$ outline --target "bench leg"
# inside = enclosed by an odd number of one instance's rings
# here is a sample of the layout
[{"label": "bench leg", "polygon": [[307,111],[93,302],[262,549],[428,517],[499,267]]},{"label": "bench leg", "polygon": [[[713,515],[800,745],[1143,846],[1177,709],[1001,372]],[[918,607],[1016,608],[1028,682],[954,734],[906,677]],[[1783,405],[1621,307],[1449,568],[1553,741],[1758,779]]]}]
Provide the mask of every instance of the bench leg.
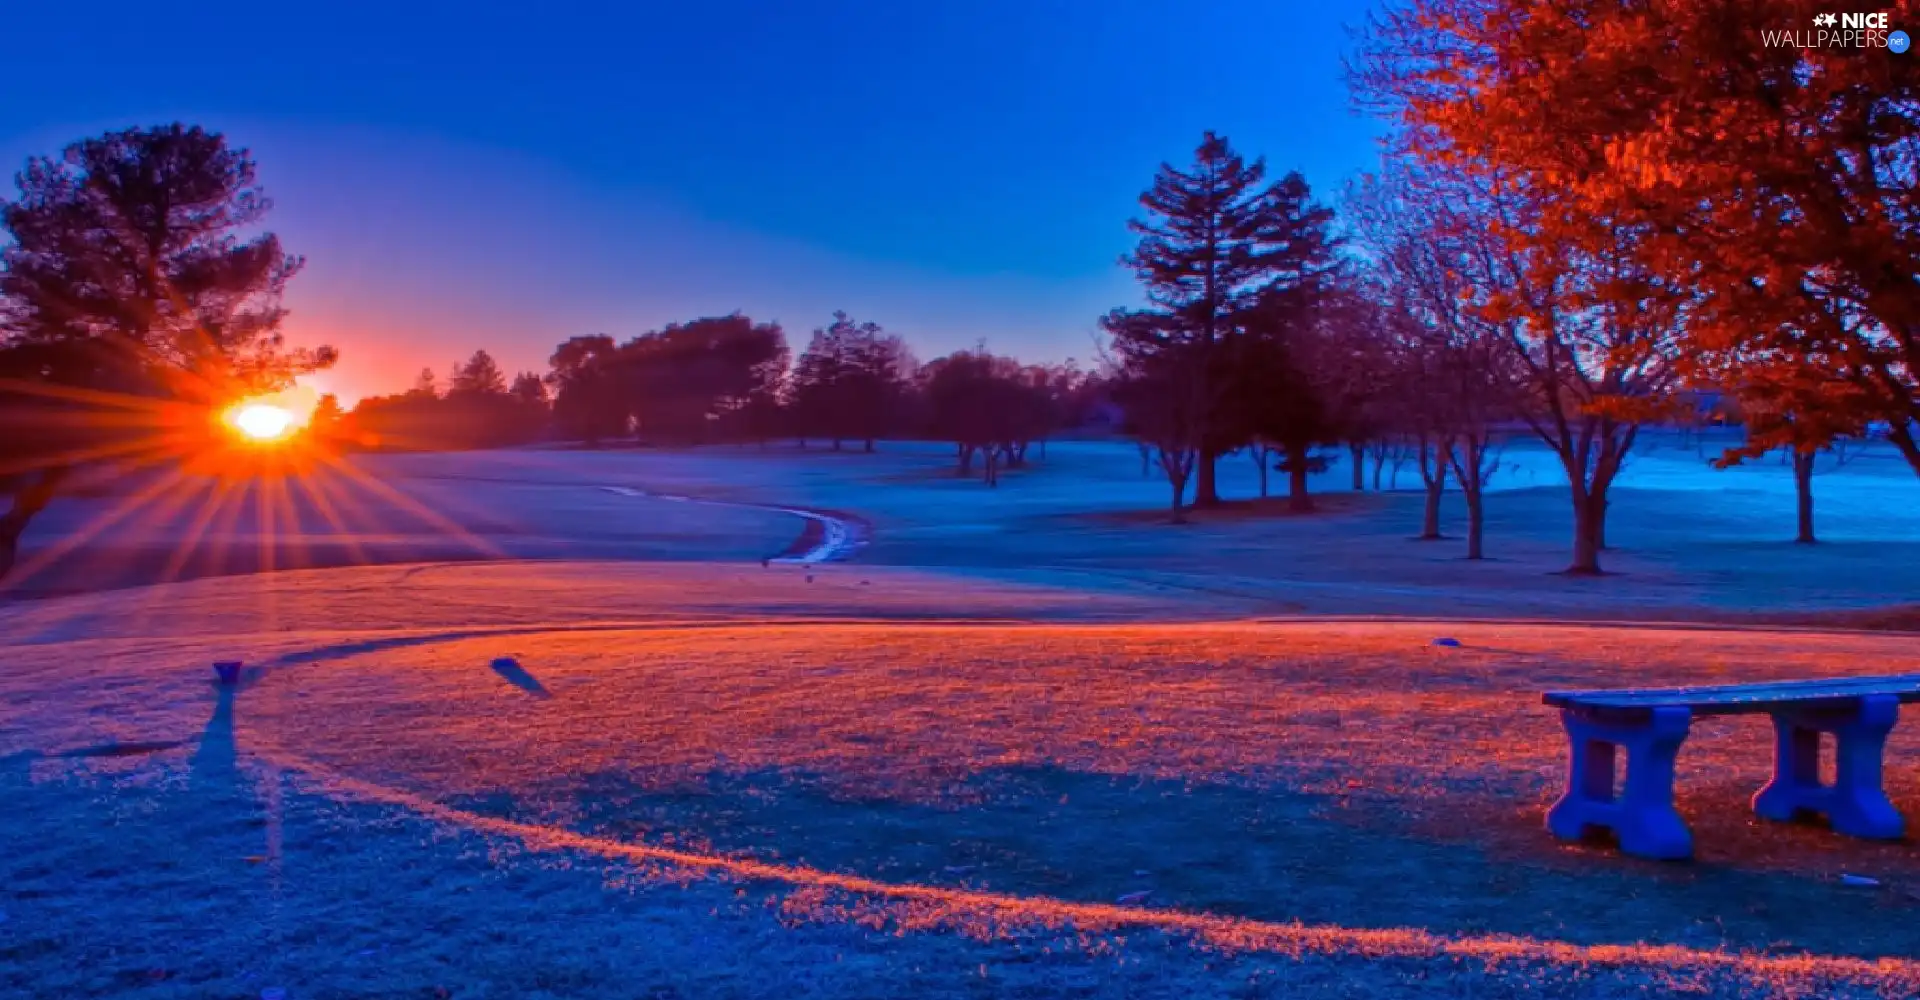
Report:
[{"label": "bench leg", "polygon": [[[1690,727],[1691,711],[1682,707],[1661,707],[1626,718],[1602,718],[1574,710],[1561,711],[1570,746],[1567,790],[1548,812],[1546,825],[1555,836],[1568,840],[1579,839],[1595,826],[1613,831],[1623,852],[1642,857],[1665,860],[1685,859],[1692,855],[1692,836],[1673,804],[1673,787],[1677,755]],[[1614,759],[1619,750],[1627,755],[1626,777],[1618,796],[1614,792]]]},{"label": "bench leg", "polygon": [[[1851,708],[1778,712],[1772,715],[1777,739],[1773,779],[1753,798],[1754,813],[1769,820],[1790,821],[1804,814],[1824,815],[1835,831],[1868,839],[1899,839],[1904,833],[1904,820],[1883,791],[1882,771],[1885,742],[1898,717],[1898,701],[1891,696],[1866,696]],[[1819,765],[1820,736],[1824,731],[1835,734],[1836,780],[1832,787],[1821,783]]]}]

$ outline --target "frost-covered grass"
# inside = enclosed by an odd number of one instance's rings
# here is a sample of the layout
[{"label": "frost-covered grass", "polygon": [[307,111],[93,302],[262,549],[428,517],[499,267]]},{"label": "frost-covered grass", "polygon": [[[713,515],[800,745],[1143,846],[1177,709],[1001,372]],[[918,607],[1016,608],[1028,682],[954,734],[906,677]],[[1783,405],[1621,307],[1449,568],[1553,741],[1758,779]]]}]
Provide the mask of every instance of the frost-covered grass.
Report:
[{"label": "frost-covered grass", "polygon": [[72,767],[0,761],[0,787],[10,815],[0,826],[0,866],[7,919],[0,932],[0,996],[250,1000],[273,986],[295,999],[434,998],[689,1000],[709,998],[1238,997],[1636,997],[1669,987],[1761,996],[1792,988],[1807,996],[1886,996],[1792,963],[1760,972],[1508,959],[1491,966],[1446,955],[1375,955],[1316,950],[1294,955],[1193,946],[1186,934],[1143,928],[1114,936],[1032,926],[989,939],[949,932],[900,933],[823,915],[814,894],[724,875],[679,873],[578,850],[530,851],[515,840],[422,820],[407,811],[313,796],[289,778],[244,762],[230,772],[197,770],[178,755],[146,760],[132,774],[110,777]]},{"label": "frost-covered grass", "polygon": [[[1517,445],[1490,501],[1489,562],[1462,563],[1457,542],[1417,543],[1418,493],[1342,494],[1344,469],[1315,479],[1328,501],[1311,517],[1244,505],[1177,527],[1159,523],[1165,490],[1124,443],[1061,443],[995,491],[951,475],[943,447],[886,443],[879,454],[743,449],[368,456],[315,492],[145,492],[152,480],[55,505],[29,539],[37,594],[191,578],[191,582],[0,606],[0,996],[307,997],[1636,996],[1669,991],[1731,995],[1920,996],[1920,864],[1909,845],[1877,845],[1752,821],[1745,800],[1766,777],[1767,731],[1756,719],[1703,721],[1682,756],[1681,801],[1701,847],[1694,866],[1655,866],[1549,840],[1539,826],[1561,771],[1562,737],[1540,689],[1920,670],[1911,637],[1562,627],[1491,619],[1820,619],[1910,625],[1888,606],[1920,593],[1920,490],[1907,471],[1871,454],[1819,479],[1826,545],[1791,546],[1791,480],[1772,465],[1718,474],[1674,441],[1653,441],[1620,484],[1603,580],[1564,578],[1568,504],[1547,455]],[[758,564],[801,534],[799,519],[752,505],[846,510],[874,529],[853,563],[808,569]],[[1907,727],[1890,746],[1888,785],[1898,805],[1920,816],[1920,731]],[[232,657],[249,662],[248,686],[224,707],[207,687],[207,663]],[[1304,613],[1429,615],[1439,622],[1277,622]],[[1250,463],[1222,464],[1227,495],[1252,495]],[[729,505],[678,504],[633,493],[680,493]],[[1875,889],[1840,885],[1842,872],[1877,877]],[[221,573],[369,564],[234,578]]]},{"label": "frost-covered grass", "polygon": [[[1752,822],[1744,800],[1766,775],[1766,733],[1754,719],[1701,723],[1682,757],[1682,799],[1702,849],[1695,866],[1656,866],[1550,841],[1538,825],[1560,770],[1561,734],[1536,695],[1546,686],[1752,679],[1920,669],[1920,652],[1898,637],[1474,625],[1444,627],[1463,647],[1433,648],[1434,624],[1187,621],[1213,605],[1180,591],[1101,594],[845,566],[823,573],[649,564],[497,564],[282,574],[19,605],[1,612],[0,819],[0,990],[31,996],[255,996],[266,985],[307,996],[1124,996],[1624,996],[1674,988],[1728,995],[1910,995],[1920,987],[1920,870],[1911,849]],[[1910,814],[1920,807],[1920,732],[1900,731],[1890,751],[1889,789]],[[228,656],[254,664],[247,687],[224,706],[206,686],[206,662]],[[131,756],[61,756],[106,745],[181,743]],[[506,655],[551,698],[489,667]],[[1840,872],[1875,875],[1879,889],[1840,886]]]},{"label": "frost-covered grass", "polygon": [[[1510,445],[1489,502],[1488,562],[1465,563],[1462,541],[1412,542],[1421,518],[1417,477],[1403,469],[1397,491],[1351,495],[1343,466],[1314,477],[1324,510],[1305,517],[1242,506],[1179,528],[1162,523],[1167,489],[1157,475],[1141,476],[1137,451],[1124,442],[1054,442],[995,490],[953,475],[948,448],[928,443],[884,442],[876,454],[736,446],[691,450],[524,450],[447,454],[357,456],[350,474],[223,498],[204,482],[158,492],[69,552],[58,551],[103,523],[143,482],[128,481],[122,495],[61,501],[41,517],[28,536],[29,562],[46,562],[9,588],[41,595],[261,569],[506,558],[754,562],[790,547],[806,526],[797,517],[752,505],[850,511],[874,528],[856,562],[953,570],[980,577],[1053,582],[1071,572],[1079,589],[1123,591],[1154,586],[1283,613],[1531,615],[1558,618],[1735,618],[1752,612],[1822,614],[1912,602],[1920,595],[1920,481],[1884,446],[1817,476],[1821,546],[1794,546],[1791,476],[1771,461],[1720,473],[1705,463],[1723,442],[1685,444],[1672,435],[1650,435],[1616,487],[1605,564],[1619,575],[1599,580],[1554,576],[1567,562],[1572,516],[1555,458],[1522,438]],[[1243,501],[1257,492],[1252,462],[1232,455],[1220,463],[1222,494]],[[607,487],[726,500],[728,505],[688,504],[610,492]],[[1463,531],[1461,501],[1449,495],[1442,527],[1453,536]]]}]

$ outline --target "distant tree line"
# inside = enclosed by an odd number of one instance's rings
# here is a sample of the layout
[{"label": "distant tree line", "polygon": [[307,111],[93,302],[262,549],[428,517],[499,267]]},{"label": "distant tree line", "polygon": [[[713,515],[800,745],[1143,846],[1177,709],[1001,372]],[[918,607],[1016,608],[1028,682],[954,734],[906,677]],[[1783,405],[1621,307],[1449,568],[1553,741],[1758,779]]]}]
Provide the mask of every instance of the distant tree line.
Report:
[{"label": "distant tree line", "polygon": [[509,382],[493,357],[484,350],[476,350],[467,361],[452,365],[444,390],[431,369],[422,369],[410,390],[398,394],[363,398],[350,413],[341,414],[336,399],[323,398],[309,422],[312,432],[342,447],[387,450],[449,450],[493,448],[533,442],[545,438],[550,420],[549,397],[545,381],[538,373],[522,372]]},{"label": "distant tree line", "polygon": [[422,372],[408,393],[364,399],[352,412],[314,422],[337,439],[361,447],[403,450],[495,447],[539,440],[575,441],[590,447],[643,444],[665,446],[786,441],[873,452],[879,440],[911,438],[950,441],[955,445],[956,471],[997,485],[1000,471],[1025,465],[1032,444],[1082,422],[1098,403],[1102,383],[1073,365],[1031,366],[988,351],[984,345],[918,364],[900,336],[842,313],[812,333],[804,351],[793,359],[782,328],[737,313],[674,324],[619,343],[607,335],[574,336],[555,347],[546,376],[523,371],[510,384],[484,349],[454,368],[443,393],[431,370]]}]

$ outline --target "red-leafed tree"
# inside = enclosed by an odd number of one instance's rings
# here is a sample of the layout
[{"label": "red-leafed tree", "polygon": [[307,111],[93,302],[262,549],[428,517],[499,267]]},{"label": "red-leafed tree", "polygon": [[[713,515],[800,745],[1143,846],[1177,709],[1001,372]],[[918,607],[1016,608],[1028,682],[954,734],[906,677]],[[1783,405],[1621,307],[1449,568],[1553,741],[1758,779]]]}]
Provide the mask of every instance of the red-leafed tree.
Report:
[{"label": "red-leafed tree", "polygon": [[[1518,413],[1560,460],[1569,481],[1575,526],[1569,573],[1599,573],[1610,491],[1644,422],[1669,416],[1703,312],[1698,267],[1675,266],[1664,231],[1656,222],[1625,210],[1631,193],[1622,186],[1587,188],[1568,173],[1567,164],[1602,157],[1585,125],[1562,114],[1559,101],[1539,99],[1543,81],[1581,73],[1578,46],[1563,37],[1584,34],[1585,19],[1621,5],[1619,0],[1523,2],[1519,0],[1399,0],[1376,17],[1351,68],[1360,96],[1396,125],[1394,152],[1450,180],[1454,211],[1478,238],[1471,280],[1474,316],[1507,332],[1525,385]],[[1636,98],[1631,78],[1620,78],[1601,88],[1561,95],[1585,107]]]},{"label": "red-leafed tree", "polygon": [[[1852,46],[1803,47],[1782,33],[1806,29],[1820,6],[1799,0],[1699,0],[1647,3],[1618,0],[1402,0],[1378,18],[1357,69],[1369,85],[1391,74],[1397,114],[1415,145],[1458,164],[1501,164],[1550,196],[1549,235],[1585,250],[1622,249],[1630,267],[1684,284],[1696,297],[1680,335],[1684,351],[1739,396],[1749,383],[1773,393],[1811,371],[1850,388],[1817,393],[1841,424],[1883,420],[1898,451],[1920,473],[1920,121],[1920,82],[1906,56]],[[1625,232],[1636,238],[1614,247],[1609,234]]]}]

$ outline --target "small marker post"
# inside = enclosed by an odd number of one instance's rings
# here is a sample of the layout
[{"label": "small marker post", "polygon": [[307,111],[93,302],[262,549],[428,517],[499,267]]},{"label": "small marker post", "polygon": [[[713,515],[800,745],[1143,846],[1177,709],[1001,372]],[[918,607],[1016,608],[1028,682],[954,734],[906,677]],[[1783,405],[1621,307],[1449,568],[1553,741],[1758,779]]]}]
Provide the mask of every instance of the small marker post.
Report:
[{"label": "small marker post", "polygon": [[224,687],[232,687],[237,685],[244,661],[216,661],[213,665],[217,685]]}]

